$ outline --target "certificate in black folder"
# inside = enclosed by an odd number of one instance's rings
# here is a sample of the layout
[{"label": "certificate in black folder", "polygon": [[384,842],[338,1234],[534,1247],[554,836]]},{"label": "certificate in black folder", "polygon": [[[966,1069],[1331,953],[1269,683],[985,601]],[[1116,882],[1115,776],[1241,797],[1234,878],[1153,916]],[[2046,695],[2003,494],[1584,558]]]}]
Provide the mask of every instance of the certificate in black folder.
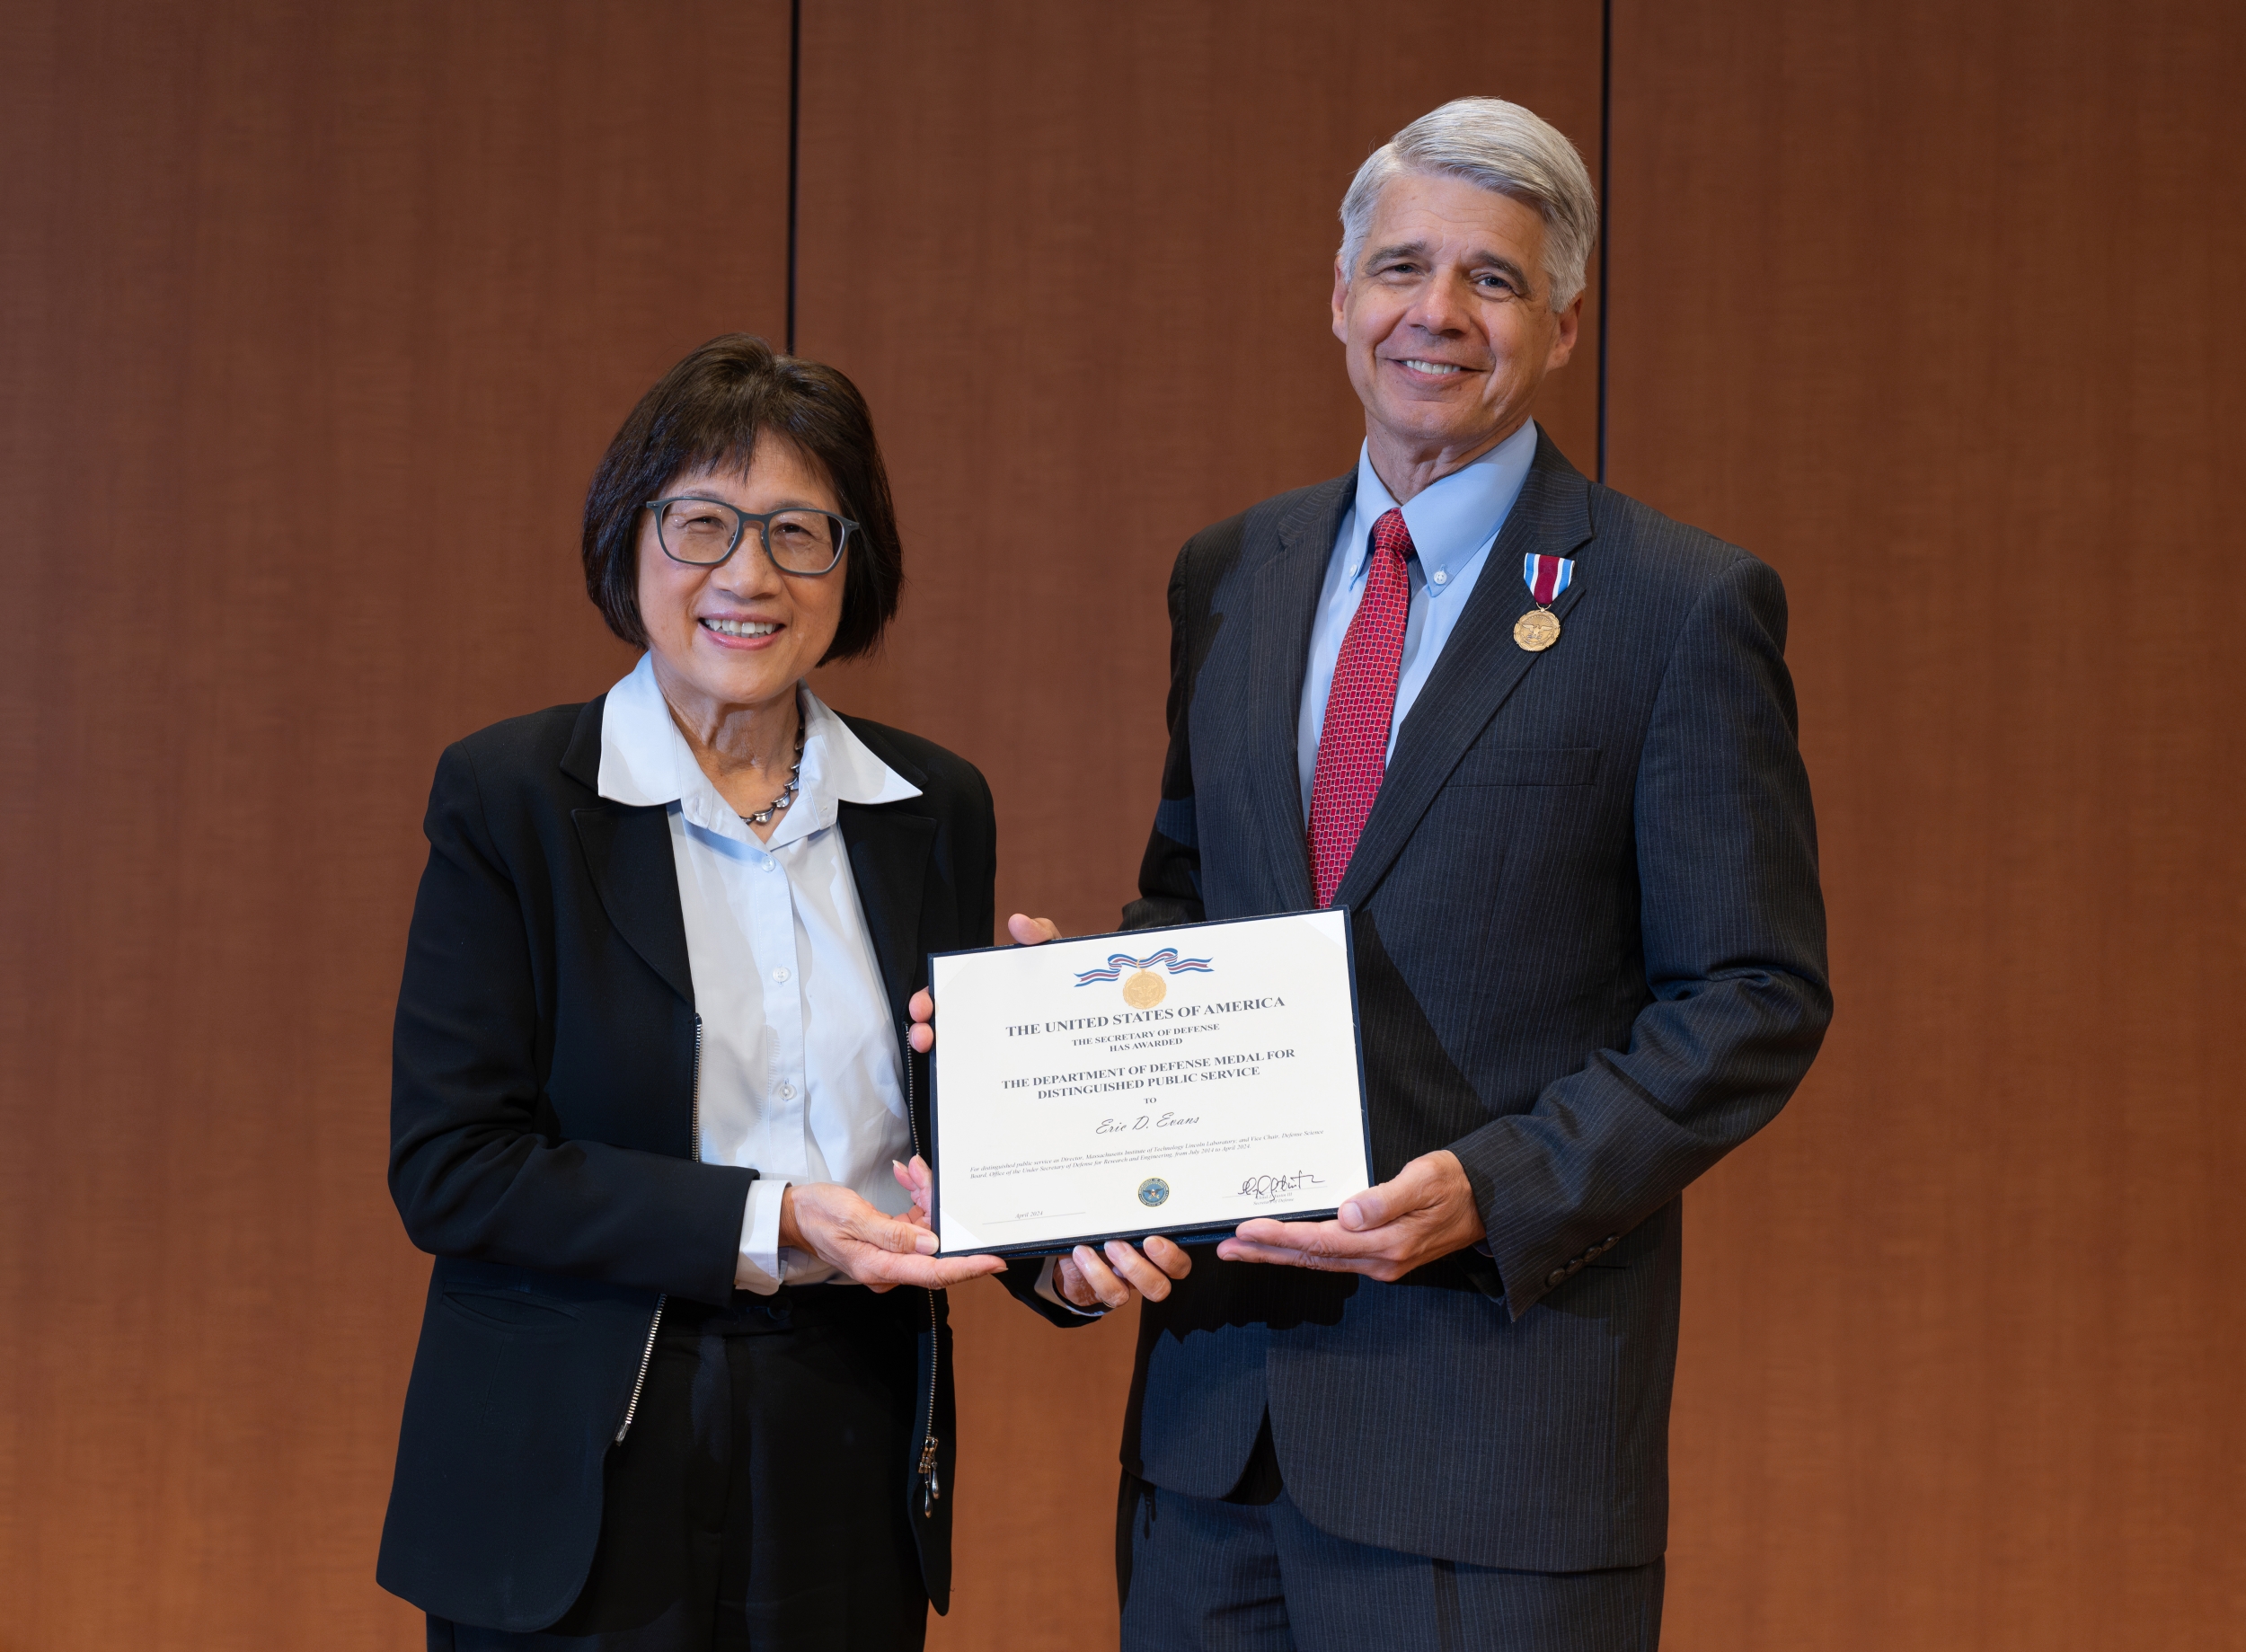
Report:
[{"label": "certificate in black folder", "polygon": [[1251,1216],[1322,1220],[1372,1180],[1347,914],[1324,910],[935,956],[930,972],[940,1026],[934,1061],[935,1225],[943,1254],[1043,1254],[1108,1239],[1223,1233]]}]

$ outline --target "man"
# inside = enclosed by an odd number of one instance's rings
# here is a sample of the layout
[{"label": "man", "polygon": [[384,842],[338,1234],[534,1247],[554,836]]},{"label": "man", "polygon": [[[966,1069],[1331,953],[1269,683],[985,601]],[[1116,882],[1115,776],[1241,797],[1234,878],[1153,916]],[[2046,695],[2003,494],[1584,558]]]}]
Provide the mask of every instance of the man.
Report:
[{"label": "man", "polygon": [[[1269,500],[1189,541],[1170,582],[1173,671],[1163,793],[1127,928],[1342,906],[1351,918],[1376,1184],[1322,1224],[1249,1221],[1195,1263],[1168,1241],[1076,1251],[1039,1290],[1090,1310],[1145,1294],[1124,1440],[1118,1553],[1125,1648],[1651,1648],[1658,1639],[1666,1527],[1666,1436],[1678,1316],[1681,1190],[1775,1114],[1811,1063],[1830,1014],[1810,799],[1798,752],[1780,580],[1755,559],[1583,479],[1529,419],[1540,386],[1576,348],[1596,203],[1581,160],[1563,136],[1517,105],[1469,98],[1418,119],[1366,163],[1345,198],[1331,312],[1366,426],[1353,473]],[[1050,924],[1016,917],[1017,940],[1049,939]]]}]

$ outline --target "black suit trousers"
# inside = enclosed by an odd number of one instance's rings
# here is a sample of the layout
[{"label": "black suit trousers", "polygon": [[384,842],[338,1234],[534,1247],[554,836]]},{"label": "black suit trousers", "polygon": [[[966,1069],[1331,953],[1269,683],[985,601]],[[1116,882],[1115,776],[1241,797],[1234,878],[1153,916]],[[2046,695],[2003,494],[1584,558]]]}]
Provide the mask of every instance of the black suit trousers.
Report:
[{"label": "black suit trousers", "polygon": [[691,1652],[776,1648],[790,1652],[913,1652],[924,1644],[928,1599],[900,1486],[910,1458],[916,1339],[926,1325],[925,1294],[906,1288],[878,1296],[857,1286],[826,1285],[761,1298],[740,1293],[728,1310],[676,1301],[668,1306],[632,1431],[607,1459],[602,1529],[588,1580],[573,1606],[549,1630],[521,1633],[429,1619],[430,1652]]},{"label": "black suit trousers", "polygon": [[1653,1652],[1658,1643],[1665,1563],[1573,1573],[1544,1573],[1481,1567],[1365,1545],[1322,1530],[1304,1516],[1280,1483],[1266,1429],[1241,1489],[1224,1499],[1198,1498],[1156,1487],[1124,1471],[1119,1506],[1118,1551],[1122,1652]]}]

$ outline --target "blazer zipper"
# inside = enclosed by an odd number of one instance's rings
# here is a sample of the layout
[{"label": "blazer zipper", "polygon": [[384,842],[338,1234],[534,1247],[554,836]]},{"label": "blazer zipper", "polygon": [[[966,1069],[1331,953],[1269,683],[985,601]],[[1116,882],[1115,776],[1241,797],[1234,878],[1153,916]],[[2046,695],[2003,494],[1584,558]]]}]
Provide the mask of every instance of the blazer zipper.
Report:
[{"label": "blazer zipper", "polygon": [[[668,1294],[659,1295],[627,1408],[620,1426],[614,1437],[614,1444],[622,1444],[632,1425],[650,1367]],[[690,1105],[690,1133],[691,1154],[694,1161],[700,1162],[699,1109],[699,1074],[703,1039],[703,1018],[695,1012]]]},{"label": "blazer zipper", "polygon": [[[922,1484],[922,1516],[932,1517],[933,1502],[942,1497],[937,1462],[939,1442],[933,1426],[940,1365],[940,1329],[937,1316],[935,1291],[926,1292],[931,1333],[930,1384],[924,1441],[917,1473]],[[904,1047],[908,1126],[915,1155],[925,1160],[918,1134],[915,1100],[913,1053],[908,1035]]]}]

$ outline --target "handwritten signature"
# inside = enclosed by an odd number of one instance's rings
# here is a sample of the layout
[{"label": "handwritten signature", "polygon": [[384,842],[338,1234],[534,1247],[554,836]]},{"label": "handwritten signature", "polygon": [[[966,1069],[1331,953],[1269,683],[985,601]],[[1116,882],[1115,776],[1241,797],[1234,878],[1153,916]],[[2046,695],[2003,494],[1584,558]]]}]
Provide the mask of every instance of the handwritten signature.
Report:
[{"label": "handwritten signature", "polygon": [[1322,1179],[1299,1170],[1295,1171],[1248,1177],[1241,1185],[1240,1196],[1260,1205],[1289,1200],[1304,1187],[1322,1185]]}]

